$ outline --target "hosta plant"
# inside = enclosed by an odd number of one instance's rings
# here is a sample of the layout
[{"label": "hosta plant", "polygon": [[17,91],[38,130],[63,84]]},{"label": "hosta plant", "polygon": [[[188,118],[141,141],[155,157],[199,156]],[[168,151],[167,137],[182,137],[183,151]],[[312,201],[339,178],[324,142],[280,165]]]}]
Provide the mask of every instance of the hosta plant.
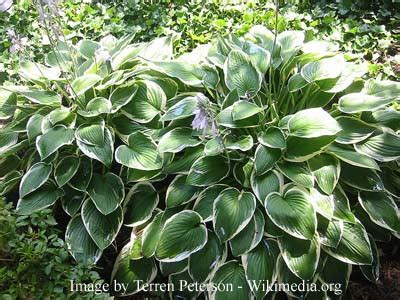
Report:
[{"label": "hosta plant", "polygon": [[[61,44],[46,59],[47,66],[26,62],[21,65],[20,75],[31,83],[23,87],[2,86],[2,117],[11,119],[0,133],[2,193],[6,194],[19,185],[18,212],[28,214],[52,205],[59,199],[70,220],[64,237],[75,260],[95,263],[114,241],[122,225],[132,227],[131,239],[123,248],[115,262],[111,279],[128,285],[127,295],[141,292],[138,283],[180,282],[209,284],[207,291],[175,290],[169,295],[196,299],[202,292],[211,299],[241,299],[274,297],[274,292],[255,288],[253,284],[263,282],[293,283],[338,284],[342,294],[333,291],[314,293],[286,291],[292,297],[325,297],[340,298],[344,292],[353,266],[358,266],[368,280],[377,281],[379,262],[376,241],[385,242],[400,235],[400,217],[396,201],[399,197],[400,115],[398,108],[400,83],[363,78],[365,66],[350,62],[330,44],[319,41],[306,41],[303,32],[289,31],[275,35],[262,26],[254,26],[243,40],[230,35],[176,58],[172,56],[171,38],[161,38],[149,43],[131,44],[131,37],[118,41],[110,37],[99,42],[83,41],[74,46]],[[232,283],[233,291],[227,292],[213,287]]]}]

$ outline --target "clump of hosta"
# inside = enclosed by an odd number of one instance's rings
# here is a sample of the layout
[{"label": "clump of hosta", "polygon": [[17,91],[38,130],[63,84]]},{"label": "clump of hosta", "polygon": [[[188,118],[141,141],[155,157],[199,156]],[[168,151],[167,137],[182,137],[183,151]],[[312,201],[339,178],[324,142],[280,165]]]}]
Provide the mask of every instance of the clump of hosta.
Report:
[{"label": "clump of hosta", "polygon": [[[131,37],[120,40],[108,37],[99,42],[83,41],[73,47],[60,44],[58,51],[47,55],[46,66],[28,62],[21,64],[21,76],[31,83],[23,87],[5,86],[1,88],[1,116],[10,120],[0,133],[2,193],[6,194],[19,184],[18,212],[25,215],[52,205],[58,200],[71,219],[66,230],[66,239],[74,259],[85,262],[97,262],[103,251],[113,243],[122,225],[132,227],[132,239],[121,251],[115,263],[112,280],[128,285],[127,294],[141,292],[136,280],[144,283],[171,282],[205,283],[210,286],[231,283],[234,291],[226,293],[213,289],[203,292],[213,299],[264,297],[268,290],[250,288],[250,282],[299,283],[303,280],[320,285],[334,282],[344,294],[353,265],[358,266],[369,280],[377,281],[379,263],[375,241],[387,241],[400,235],[400,218],[396,202],[399,197],[400,113],[393,104],[400,98],[400,83],[363,78],[365,67],[348,61],[330,44],[318,41],[306,41],[302,32],[283,32],[276,36],[262,26],[255,26],[243,40],[230,35],[177,58],[173,58],[171,38],[160,38],[149,43],[131,44]],[[315,295],[291,291],[290,296],[341,297],[333,291]],[[201,293],[185,289],[171,294],[194,298]]]}]

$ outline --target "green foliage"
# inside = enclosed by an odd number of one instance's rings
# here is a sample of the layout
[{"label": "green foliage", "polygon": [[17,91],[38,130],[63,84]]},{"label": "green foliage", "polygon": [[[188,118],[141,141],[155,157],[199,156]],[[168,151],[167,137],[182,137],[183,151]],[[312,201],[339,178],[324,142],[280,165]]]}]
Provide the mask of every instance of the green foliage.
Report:
[{"label": "green foliage", "polygon": [[[137,278],[148,283],[167,275],[171,281],[183,278],[217,284],[228,280],[244,289],[234,287],[239,299],[247,299],[251,292],[244,279],[254,278],[284,282],[289,278],[323,282],[324,264],[329,260],[362,267],[364,271],[377,263],[368,233],[375,239],[375,230],[382,230],[398,238],[400,217],[396,201],[400,194],[398,186],[398,160],[400,156],[399,115],[395,105],[400,97],[400,82],[362,79],[367,70],[364,65],[349,61],[328,42],[315,40],[308,41],[303,31],[284,31],[276,35],[263,26],[255,25],[243,39],[230,34],[178,57],[173,54],[173,38],[163,37],[147,42],[132,44],[133,34],[117,39],[109,35],[98,42],[83,40],[74,45],[59,41],[56,50],[45,55],[46,66],[34,62],[21,64],[20,73],[24,86],[2,85],[2,112],[8,123],[0,130],[1,166],[4,171],[1,193],[7,195],[19,185],[18,211],[24,218],[59,202],[71,218],[65,232],[65,243],[76,261],[89,265],[98,262],[103,253],[115,240],[123,224],[132,227],[132,235],[115,262],[112,278],[126,284]],[[340,272],[336,275],[342,283],[348,281],[348,272]],[[200,251],[207,258],[204,262],[194,259]],[[258,259],[270,259],[263,266],[254,263]],[[64,58],[62,64],[54,63],[54,55]],[[165,272],[170,266],[178,269],[177,274]],[[128,294],[140,292],[131,286]],[[224,298],[225,294],[216,292],[215,297]],[[162,185],[166,192],[155,187]],[[274,267],[279,256],[281,263]],[[157,264],[162,272],[157,274]]]},{"label": "green foliage", "polygon": [[97,272],[86,266],[74,263],[71,259],[64,241],[59,236],[60,230],[56,228],[57,224],[49,209],[26,216],[19,216],[1,199],[1,224],[1,246],[0,251],[1,257],[0,278],[0,284],[2,299],[15,299],[20,298],[39,299],[51,298],[66,299],[66,292],[78,299],[92,299],[98,296],[93,293],[80,294],[68,290],[72,281],[79,283],[102,282]]}]

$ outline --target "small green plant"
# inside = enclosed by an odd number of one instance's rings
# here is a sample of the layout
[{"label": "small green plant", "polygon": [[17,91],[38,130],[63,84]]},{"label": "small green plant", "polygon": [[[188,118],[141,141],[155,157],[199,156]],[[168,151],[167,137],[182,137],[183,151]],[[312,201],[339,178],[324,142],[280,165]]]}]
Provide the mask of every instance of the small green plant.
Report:
[{"label": "small green plant", "polygon": [[[66,299],[67,295],[80,299],[91,299],[98,295],[91,293],[81,294],[69,291],[71,281],[81,283],[102,282],[98,274],[89,267],[77,264],[72,261],[64,242],[59,236],[60,230],[55,228],[56,223],[51,211],[47,209],[29,216],[19,216],[12,211],[8,205],[4,205],[3,199],[0,203],[1,207],[1,223],[2,244],[0,250],[0,287],[2,299],[17,299],[21,298],[36,299]],[[7,234],[7,240],[3,240],[6,236]]]}]

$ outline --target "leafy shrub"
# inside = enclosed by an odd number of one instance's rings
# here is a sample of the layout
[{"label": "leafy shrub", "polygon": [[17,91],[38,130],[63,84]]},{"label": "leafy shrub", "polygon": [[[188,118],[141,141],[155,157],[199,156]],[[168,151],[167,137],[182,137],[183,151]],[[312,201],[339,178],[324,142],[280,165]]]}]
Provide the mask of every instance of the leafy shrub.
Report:
[{"label": "leafy shrub", "polygon": [[[27,216],[18,216],[1,199],[0,206],[1,237],[4,238],[7,234],[7,240],[2,240],[6,245],[2,244],[0,250],[0,281],[1,299],[17,299],[21,298],[36,299],[64,299],[70,285],[70,280],[81,283],[86,282],[102,282],[97,273],[86,266],[77,264],[72,261],[67,249],[63,240],[58,237],[60,231],[54,227],[56,223],[49,209]],[[96,297],[94,292],[80,295],[76,292],[69,292],[69,295],[78,299],[87,299]]]},{"label": "leafy shrub", "polygon": [[[28,215],[49,207],[59,200],[67,214],[71,216],[65,235],[69,251],[78,262],[94,264],[114,241],[122,225],[132,227],[132,237],[116,259],[111,280],[129,284],[128,294],[138,293],[134,279],[148,283],[166,276],[171,283],[181,280],[212,283],[234,283],[237,299],[248,299],[251,293],[246,280],[267,280],[287,283],[308,280],[318,283],[341,283],[344,291],[353,265],[358,265],[369,280],[376,281],[378,261],[375,240],[386,240],[399,235],[399,212],[395,201],[399,196],[398,160],[400,156],[399,113],[395,105],[400,95],[400,84],[396,82],[361,79],[366,71],[363,65],[349,62],[330,43],[318,41],[305,42],[304,33],[299,31],[285,31],[276,36],[263,26],[254,26],[242,40],[232,35],[201,46],[177,58],[173,58],[171,37],[158,38],[148,43],[132,44],[133,35],[118,39],[108,36],[97,42],[82,39],[76,46],[60,42],[45,58],[46,65],[24,61],[19,71],[25,86],[2,86],[1,91],[2,117],[10,120],[0,132],[1,170],[5,170],[1,188],[3,194],[9,193],[19,184],[18,213]],[[210,295],[221,300],[230,296],[215,290]],[[189,289],[179,293],[195,298]],[[265,293],[260,291],[254,294],[261,299]]]}]

